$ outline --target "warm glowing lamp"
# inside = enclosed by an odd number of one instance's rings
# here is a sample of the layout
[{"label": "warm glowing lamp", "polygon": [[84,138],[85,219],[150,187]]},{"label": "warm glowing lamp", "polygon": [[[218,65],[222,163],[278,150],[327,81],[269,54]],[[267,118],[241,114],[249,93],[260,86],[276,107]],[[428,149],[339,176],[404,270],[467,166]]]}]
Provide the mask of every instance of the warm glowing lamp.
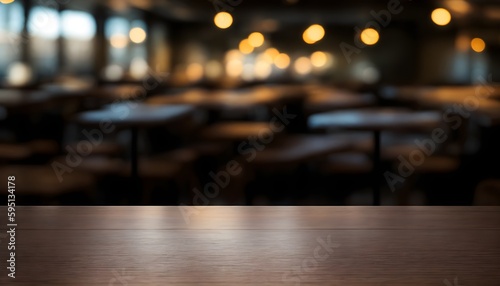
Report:
[{"label": "warm glowing lamp", "polygon": [[483,39],[479,38],[473,38],[471,42],[471,46],[472,50],[478,53],[479,53],[483,52],[486,46],[486,45]]},{"label": "warm glowing lamp", "polygon": [[432,12],[431,17],[432,20],[436,25],[443,26],[447,25],[451,20],[451,15],[449,11],[443,8],[437,8]]},{"label": "warm glowing lamp", "polygon": [[214,18],[214,22],[217,27],[221,29],[226,29],[230,27],[232,25],[233,21],[233,17],[229,13],[225,12],[219,12]]},{"label": "warm glowing lamp", "polygon": [[368,28],[364,30],[363,30],[360,36],[362,42],[367,45],[375,45],[379,40],[379,35],[378,31],[372,28]]},{"label": "warm glowing lamp", "polygon": [[136,28],[131,29],[129,33],[130,40],[133,42],[138,44],[144,42],[147,36],[145,30],[139,27],[134,27]]},{"label": "warm glowing lamp", "polygon": [[263,34],[262,34],[258,32],[253,32],[255,33],[250,34],[248,38],[249,43],[252,47],[256,48],[261,47],[264,43],[265,38],[264,38]]}]

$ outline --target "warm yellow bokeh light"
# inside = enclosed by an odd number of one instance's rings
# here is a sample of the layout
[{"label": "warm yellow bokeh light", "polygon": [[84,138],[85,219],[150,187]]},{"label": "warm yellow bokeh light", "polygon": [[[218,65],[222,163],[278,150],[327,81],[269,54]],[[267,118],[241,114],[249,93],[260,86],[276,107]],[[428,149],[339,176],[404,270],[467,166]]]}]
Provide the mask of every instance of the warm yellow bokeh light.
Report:
[{"label": "warm yellow bokeh light", "polygon": [[325,36],[325,32],[324,28],[321,25],[315,24],[307,28],[303,34],[303,39],[306,43],[311,44],[313,44],[321,40]]},{"label": "warm yellow bokeh light", "polygon": [[133,42],[138,44],[144,42],[147,36],[145,31],[141,28],[140,27],[136,27],[132,29],[131,29],[129,33],[130,40]]},{"label": "warm yellow bokeh light", "polygon": [[27,84],[32,80],[33,72],[30,66],[24,63],[20,62],[15,62],[7,67],[7,83],[13,86],[22,86]]},{"label": "warm yellow bokeh light", "polygon": [[272,58],[273,60],[281,53],[275,48],[268,48],[265,52],[265,54]]},{"label": "warm yellow bokeh light", "polygon": [[271,64],[265,61],[258,61],[255,66],[254,69],[255,78],[262,80],[267,79],[272,73],[272,68]]},{"label": "warm yellow bokeh light", "polygon": [[471,42],[471,46],[472,50],[478,53],[479,53],[483,52],[486,46],[486,45],[483,39],[479,38],[473,38]]},{"label": "warm yellow bokeh light", "polygon": [[130,65],[129,72],[132,77],[137,80],[142,79],[147,75],[149,67],[147,61],[140,57],[136,57],[134,58],[133,58]]},{"label": "warm yellow bokeh light", "polygon": [[447,25],[451,20],[451,15],[449,11],[443,8],[437,8],[432,12],[431,17],[432,20],[436,25],[443,26]]},{"label": "warm yellow bokeh light", "polygon": [[277,68],[281,69],[285,69],[289,67],[290,63],[290,58],[287,54],[281,53],[274,59],[274,63]]},{"label": "warm yellow bokeh light", "polygon": [[472,8],[470,4],[467,1],[463,0],[446,0],[445,3],[446,7],[453,11],[454,12],[458,13],[465,14],[470,12]]},{"label": "warm yellow bokeh light", "polygon": [[214,22],[217,27],[221,29],[226,29],[230,27],[232,25],[233,21],[233,17],[229,13],[225,12],[219,12],[214,18]]},{"label": "warm yellow bokeh light", "polygon": [[295,61],[294,66],[295,72],[300,75],[306,75],[312,72],[312,65],[310,59],[307,57],[300,57]]},{"label": "warm yellow bokeh light", "polygon": [[243,54],[237,49],[233,49],[233,50],[228,51],[225,56],[225,60],[227,61],[236,60],[241,60],[243,58]]},{"label": "warm yellow bokeh light", "polygon": [[265,40],[264,35],[258,32],[253,32],[255,33],[250,34],[248,38],[249,43],[252,47],[256,48],[261,47],[264,43]]},{"label": "warm yellow bokeh light", "polygon": [[250,43],[248,39],[245,39],[240,42],[239,47],[240,52],[244,54],[249,54],[253,52],[254,48]]},{"label": "warm yellow bokeh light", "polygon": [[309,44],[313,44],[317,42],[315,41],[313,41],[313,40],[309,38],[309,36],[307,32],[307,31],[308,30],[304,31],[303,35],[303,39],[305,43]]},{"label": "warm yellow bokeh light", "polygon": [[242,75],[243,71],[243,62],[239,60],[230,60],[226,65],[226,74],[231,77],[238,77]]},{"label": "warm yellow bokeh light", "polygon": [[110,43],[112,47],[116,48],[121,49],[126,47],[128,43],[128,39],[125,35],[119,34],[115,34],[110,37]]},{"label": "warm yellow bokeh light", "polygon": [[215,80],[220,78],[223,74],[223,67],[221,63],[215,60],[212,60],[207,63],[205,67],[205,74],[208,79]]},{"label": "warm yellow bokeh light", "polygon": [[187,67],[186,74],[188,79],[192,82],[196,82],[202,79],[204,74],[204,69],[202,65],[198,63],[192,63]]},{"label": "warm yellow bokeh light", "polygon": [[0,0],[0,3],[5,4],[9,4],[14,2],[14,0]]},{"label": "warm yellow bokeh light", "polygon": [[368,28],[364,30],[363,30],[360,36],[362,42],[367,45],[372,45],[376,44],[379,40],[379,35],[378,31],[372,28]]},{"label": "warm yellow bokeh light", "polygon": [[311,55],[311,63],[313,66],[318,68],[323,67],[327,64],[328,59],[327,55],[323,52],[319,51],[315,52]]},{"label": "warm yellow bokeh light", "polygon": [[264,52],[264,53],[259,54],[256,59],[256,61],[267,62],[265,63],[273,64],[274,60],[273,57],[272,57]]}]

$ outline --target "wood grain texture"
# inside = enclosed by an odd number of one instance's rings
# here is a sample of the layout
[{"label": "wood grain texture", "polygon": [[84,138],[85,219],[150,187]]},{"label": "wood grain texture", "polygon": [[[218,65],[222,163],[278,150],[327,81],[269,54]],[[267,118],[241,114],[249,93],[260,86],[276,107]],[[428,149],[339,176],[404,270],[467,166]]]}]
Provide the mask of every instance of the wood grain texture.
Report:
[{"label": "wood grain texture", "polygon": [[[0,251],[1,285],[355,285],[453,285],[456,277],[460,285],[500,285],[500,208],[496,207],[210,207],[194,210],[187,223],[178,207],[19,207],[17,237],[17,279],[6,278],[6,243],[2,240]],[[0,213],[6,213],[5,208],[0,208]]]}]

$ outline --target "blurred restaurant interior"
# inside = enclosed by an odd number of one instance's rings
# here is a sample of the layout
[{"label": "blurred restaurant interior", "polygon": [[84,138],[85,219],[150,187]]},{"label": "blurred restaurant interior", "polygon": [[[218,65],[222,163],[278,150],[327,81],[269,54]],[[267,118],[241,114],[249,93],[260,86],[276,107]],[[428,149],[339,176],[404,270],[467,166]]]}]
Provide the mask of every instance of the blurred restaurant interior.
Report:
[{"label": "blurred restaurant interior", "polygon": [[500,2],[495,0],[447,0],[437,1],[383,0],[322,1],[307,0],[0,0],[0,178],[16,175],[17,204],[23,205],[500,205]]}]

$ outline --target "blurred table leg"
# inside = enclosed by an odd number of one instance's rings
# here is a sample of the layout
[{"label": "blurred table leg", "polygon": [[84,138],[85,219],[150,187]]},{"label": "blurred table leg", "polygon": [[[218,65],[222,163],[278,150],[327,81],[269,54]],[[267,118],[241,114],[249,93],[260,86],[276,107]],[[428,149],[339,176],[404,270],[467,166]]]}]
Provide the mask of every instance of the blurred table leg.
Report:
[{"label": "blurred table leg", "polygon": [[130,156],[131,164],[131,170],[132,188],[130,194],[130,200],[132,204],[139,204],[141,196],[142,196],[140,180],[139,176],[138,163],[138,131],[137,127],[131,127],[131,152]]},{"label": "blurred table leg", "polygon": [[373,172],[372,176],[373,176],[372,180],[373,198],[373,205],[378,206],[380,205],[380,186],[381,164],[381,132],[377,130],[378,131],[374,131],[373,144]]}]

